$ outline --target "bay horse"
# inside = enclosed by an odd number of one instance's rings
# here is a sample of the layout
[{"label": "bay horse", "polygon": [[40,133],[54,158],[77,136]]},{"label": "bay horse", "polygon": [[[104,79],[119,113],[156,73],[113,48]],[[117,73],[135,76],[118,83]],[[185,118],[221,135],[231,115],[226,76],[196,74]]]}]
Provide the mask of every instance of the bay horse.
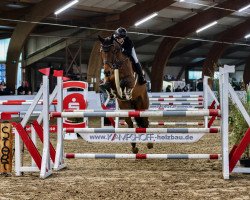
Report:
[{"label": "bay horse", "polygon": [[[118,103],[120,110],[127,110],[131,109],[138,110],[147,110],[149,107],[149,100],[147,92],[146,84],[142,85],[139,84],[135,75],[134,77],[134,72],[132,63],[128,57],[122,53],[122,49],[120,43],[112,36],[110,37],[103,38],[99,35],[98,37],[101,43],[100,53],[103,62],[104,74],[105,76],[104,81],[109,83],[111,90],[106,92],[110,94],[108,96],[117,98]],[[148,128],[149,122],[147,117],[136,117],[135,120],[138,127],[143,128]],[[124,118],[129,128],[133,128],[133,121],[129,118]],[[139,149],[136,147],[136,143],[131,143],[133,153],[138,153]],[[147,146],[149,149],[154,147],[152,143],[148,143]]]}]

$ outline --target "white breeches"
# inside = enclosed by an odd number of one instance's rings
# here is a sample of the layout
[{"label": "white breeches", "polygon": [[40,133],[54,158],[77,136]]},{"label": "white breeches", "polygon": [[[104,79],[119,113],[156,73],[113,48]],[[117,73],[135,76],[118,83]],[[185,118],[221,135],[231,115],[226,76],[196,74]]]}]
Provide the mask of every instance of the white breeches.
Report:
[{"label": "white breeches", "polygon": [[139,61],[136,54],[134,47],[132,49],[132,56],[135,62],[136,63],[140,62]]}]

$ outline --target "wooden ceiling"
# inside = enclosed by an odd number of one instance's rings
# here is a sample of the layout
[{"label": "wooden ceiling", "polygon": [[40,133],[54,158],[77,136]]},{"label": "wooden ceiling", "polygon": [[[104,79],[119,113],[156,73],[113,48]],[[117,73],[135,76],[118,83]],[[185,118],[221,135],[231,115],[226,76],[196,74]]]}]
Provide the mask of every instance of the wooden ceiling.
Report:
[{"label": "wooden ceiling", "polygon": [[[55,16],[53,13],[44,20],[44,22],[101,28],[105,28],[110,27],[114,29],[119,23],[124,24],[126,21],[121,22],[122,17],[121,12],[126,14],[126,10],[133,8],[136,4],[142,7],[133,12],[145,12],[143,5],[146,1],[142,0],[80,0],[79,4],[68,10],[59,16]],[[226,0],[189,0],[190,3],[174,1],[168,5],[163,5],[157,17],[139,27],[130,26],[128,30],[132,32],[140,32],[166,35],[179,36],[182,31],[182,27],[186,20],[199,13],[203,12],[210,8],[207,6],[214,6],[224,2]],[[24,19],[24,17],[32,8],[36,4],[42,0],[2,0],[0,3],[0,38],[10,37],[14,27],[16,26],[16,22],[10,20]],[[213,42],[205,41],[195,41],[183,39],[175,48],[170,57],[170,63],[174,66],[183,66],[184,62],[190,64],[195,63],[198,58],[204,59],[212,46]],[[218,25],[201,34],[191,33],[186,36],[206,40],[215,40],[222,33],[244,22],[249,19],[249,9],[247,12],[242,14],[235,12],[223,17],[218,21]],[[155,53],[163,38],[159,37],[134,34],[130,34],[134,41],[140,58],[143,62],[152,63]],[[223,59],[228,60],[229,64],[233,64],[242,63],[250,54],[250,47],[242,47],[235,45],[230,45],[229,50],[223,54]],[[65,29],[65,27],[39,25],[33,32],[33,34],[48,35],[52,32]],[[245,38],[238,38],[237,42],[245,43]],[[133,15],[129,13],[126,17],[128,22]],[[91,49],[91,45],[85,48],[90,53]],[[194,23],[190,21],[190,26]],[[236,52],[236,56],[231,54]],[[1,20],[4,18],[9,20]]]}]

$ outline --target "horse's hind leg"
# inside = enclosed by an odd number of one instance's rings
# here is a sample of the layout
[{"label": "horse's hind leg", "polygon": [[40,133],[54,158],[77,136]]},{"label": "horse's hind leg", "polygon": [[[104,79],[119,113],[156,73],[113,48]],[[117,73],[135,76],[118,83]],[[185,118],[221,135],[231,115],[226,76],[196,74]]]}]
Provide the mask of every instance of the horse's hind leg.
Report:
[{"label": "horse's hind leg", "polygon": [[[125,118],[125,120],[129,128],[133,128],[134,127],[133,124],[133,120],[132,122],[131,118]],[[136,148],[136,143],[131,143],[132,147],[132,152],[136,154],[137,152],[138,154],[139,150],[137,146]]]},{"label": "horse's hind leg", "polygon": [[[152,149],[153,147],[153,143],[149,142],[148,144],[147,142],[147,147],[148,149]],[[149,123],[148,118],[147,118],[145,123],[148,125],[146,126],[148,129]]]},{"label": "horse's hind leg", "polygon": [[152,149],[153,147],[153,143],[147,143],[147,147],[148,149]]},{"label": "horse's hind leg", "polygon": [[[144,110],[148,109],[149,105],[149,102],[148,97],[146,92],[143,97],[144,98],[140,98],[140,101],[137,102],[138,104],[136,108],[137,109],[146,109]],[[148,128],[149,126],[149,122],[148,117],[143,117],[141,118],[135,118],[136,121],[138,126],[144,128]],[[151,142],[147,143],[147,148],[149,149],[153,148],[153,143],[149,143]]]},{"label": "horse's hind leg", "polygon": [[[135,118],[136,121],[138,126],[142,128],[148,128],[149,124],[148,117],[143,117],[139,118]],[[153,148],[153,143],[147,143],[147,148],[149,149]]]},{"label": "horse's hind leg", "polygon": [[[149,127],[149,122],[148,117],[144,117],[146,118],[142,118],[142,127],[147,128]],[[147,147],[148,149],[152,149],[153,147],[153,143],[149,143],[151,142],[147,143]]]},{"label": "horse's hind leg", "polygon": [[[125,103],[122,101],[118,100],[119,106],[121,110],[124,109],[128,110],[132,108],[132,104],[129,102]],[[125,118],[125,120],[129,128],[133,128],[134,127],[133,122],[131,119],[132,118]],[[138,154],[139,150],[136,146],[136,143],[131,143],[132,148],[132,152],[136,154],[137,152]]]},{"label": "horse's hind leg", "polygon": [[136,143],[131,143],[132,147],[132,152],[135,154],[137,154],[139,151],[138,147],[136,147]]}]

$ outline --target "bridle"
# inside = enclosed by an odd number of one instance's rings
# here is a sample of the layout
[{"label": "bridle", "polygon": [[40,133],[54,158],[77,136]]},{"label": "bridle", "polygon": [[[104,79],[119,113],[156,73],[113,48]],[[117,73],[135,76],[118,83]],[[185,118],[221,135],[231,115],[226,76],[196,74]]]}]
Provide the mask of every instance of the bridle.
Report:
[{"label": "bridle", "polygon": [[[109,65],[112,70],[117,69],[118,69],[123,65],[126,60],[128,60],[128,57],[126,57],[122,60],[119,60],[116,55],[117,55],[117,53],[121,51],[121,48],[119,45],[120,48],[116,48],[115,44],[113,43],[108,45],[101,44],[100,52],[104,51],[105,53],[110,52],[112,46],[114,46],[115,47],[113,51],[110,53],[112,53],[112,57],[111,61],[107,60],[103,60],[103,64],[105,65],[105,64]],[[104,72],[105,76],[107,77],[111,76],[110,72]]]}]

